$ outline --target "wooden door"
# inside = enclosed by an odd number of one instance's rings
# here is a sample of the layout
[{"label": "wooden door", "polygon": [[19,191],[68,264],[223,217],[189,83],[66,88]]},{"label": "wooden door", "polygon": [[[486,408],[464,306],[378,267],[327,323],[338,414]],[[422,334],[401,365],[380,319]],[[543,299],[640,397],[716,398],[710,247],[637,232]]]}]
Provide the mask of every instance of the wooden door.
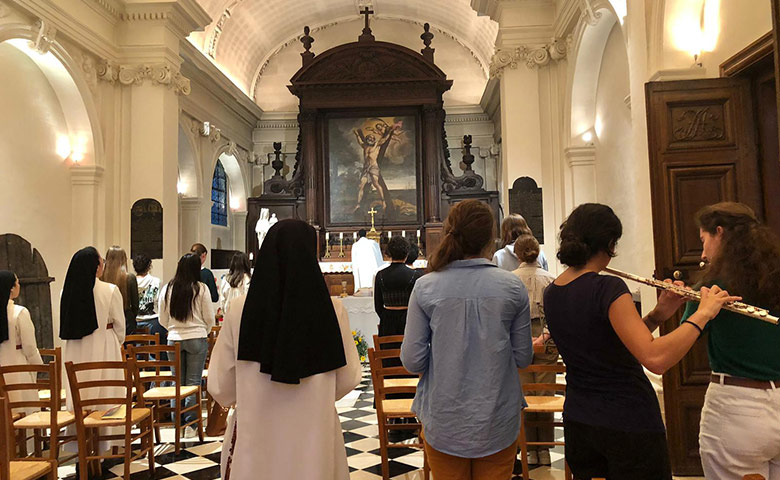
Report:
[{"label": "wooden door", "polygon": [[0,270],[9,270],[14,272],[19,279],[21,288],[20,297],[14,302],[27,308],[29,311],[36,330],[36,340],[39,348],[53,348],[52,310],[51,305],[50,283],[55,279],[49,276],[47,268],[40,253],[35,249],[23,238],[14,234],[0,235]]},{"label": "wooden door", "polygon": [[[747,80],[735,78],[721,78],[684,81],[647,83],[646,88],[656,273],[656,278],[670,278],[676,270],[686,283],[694,283],[698,277],[701,249],[699,233],[693,219],[696,211],[706,205],[728,200],[746,202],[761,215],[761,190],[757,164],[757,152],[750,86]],[[676,475],[702,475],[698,447],[698,429],[701,409],[710,374],[706,342],[703,336],[679,364],[668,371],[663,377],[665,410],[672,467]],[[680,317],[674,317],[661,326],[661,333],[667,333],[677,327]]]}]

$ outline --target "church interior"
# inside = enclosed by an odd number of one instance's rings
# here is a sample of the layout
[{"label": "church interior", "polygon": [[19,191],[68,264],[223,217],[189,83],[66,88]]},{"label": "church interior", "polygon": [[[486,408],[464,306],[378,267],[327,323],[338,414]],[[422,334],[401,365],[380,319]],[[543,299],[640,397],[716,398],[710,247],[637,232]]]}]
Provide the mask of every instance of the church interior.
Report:
[{"label": "church interior", "polygon": [[[234,255],[243,252],[256,270],[264,239],[275,222],[298,218],[314,228],[317,258],[330,296],[341,298],[361,355],[362,377],[358,386],[334,404],[342,427],[350,480],[429,478],[427,461],[414,438],[388,451],[384,415],[375,405],[376,377],[362,348],[374,349],[379,321],[371,293],[376,269],[366,275],[358,265],[358,244],[364,236],[379,245],[379,262],[391,262],[391,239],[401,237],[419,253],[409,264],[422,274],[447,234],[446,217],[459,203],[476,199],[488,205],[495,219],[493,237],[499,242],[501,221],[514,214],[523,215],[555,277],[567,269],[557,256],[560,227],[578,204],[598,203],[610,206],[624,226],[611,267],[645,277],[697,283],[702,265],[702,240],[693,215],[706,205],[729,200],[750,205],[761,222],[780,235],[780,158],[778,142],[780,31],[779,0],[0,0],[0,183],[0,270],[14,271],[22,290],[15,303],[28,309],[43,358],[65,345],[59,334],[71,257],[86,246],[94,246],[103,258],[112,245],[125,250],[124,270],[130,275],[138,253],[151,259],[150,273],[166,284],[177,275],[181,256],[202,243],[216,285],[231,272]],[[645,370],[663,412],[671,471],[676,479],[704,479],[699,449],[699,422],[711,371],[704,338],[662,376]],[[135,443],[154,451],[155,474],[144,456],[131,461],[121,452],[89,478],[223,479],[229,438],[218,428],[202,433],[181,439],[176,425]],[[16,412],[4,443],[0,473],[25,456],[41,459],[47,469],[9,478],[78,478],[79,457],[59,449],[50,424],[16,432]],[[556,426],[549,464],[528,461],[526,449],[518,449],[513,479],[571,479],[564,452],[562,423]],[[658,289],[644,283],[626,282],[640,316],[656,308]],[[213,411],[206,370],[197,394],[206,427],[227,411]],[[679,325],[679,315],[659,325],[662,335]],[[65,391],[56,408],[66,412]],[[49,384],[50,398],[62,381]],[[764,479],[780,480],[777,469]],[[217,318],[225,311],[215,300]]]}]

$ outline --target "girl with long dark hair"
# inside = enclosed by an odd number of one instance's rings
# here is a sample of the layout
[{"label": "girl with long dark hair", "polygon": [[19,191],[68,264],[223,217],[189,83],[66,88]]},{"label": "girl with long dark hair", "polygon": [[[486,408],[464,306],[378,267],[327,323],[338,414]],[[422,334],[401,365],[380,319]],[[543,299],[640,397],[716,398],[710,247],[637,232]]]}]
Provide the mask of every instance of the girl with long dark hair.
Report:
[{"label": "girl with long dark hair", "polygon": [[[179,260],[175,276],[169,283],[164,286],[160,293],[159,318],[160,325],[168,330],[168,345],[180,344],[180,357],[181,379],[184,385],[200,385],[208,348],[207,336],[215,322],[215,315],[208,288],[200,279],[201,262],[197,254],[187,253]],[[197,413],[191,411],[184,414],[183,425],[195,422]],[[188,425],[185,429],[185,438],[195,436],[195,428]],[[185,408],[192,406],[197,400],[189,395],[185,401]]]},{"label": "girl with long dark hair", "polygon": [[242,252],[237,252],[231,259],[228,274],[222,278],[219,290],[220,296],[220,308],[223,314],[227,314],[232,301],[248,293],[251,279],[251,269],[248,256]]},{"label": "girl with long dark hair", "polygon": [[425,448],[434,478],[466,480],[471,479],[507,480],[512,476],[520,424],[520,413],[525,404],[517,369],[527,367],[533,358],[528,295],[522,281],[511,273],[498,268],[491,260],[494,224],[493,213],[487,205],[476,200],[458,202],[450,211],[443,227],[444,237],[429,261],[429,273],[417,280],[409,300],[404,340],[401,349],[401,360],[408,371],[421,374],[412,409],[423,423]]},{"label": "girl with long dark hair", "polygon": [[[739,479],[749,473],[758,473],[771,480],[780,479],[780,357],[780,327],[723,309],[706,327],[709,359],[712,373],[701,416],[699,443],[704,471],[706,478]],[[702,208],[695,217],[703,246],[702,259],[709,263],[702,280],[704,287],[717,284],[744,298],[746,303],[770,310],[775,315],[780,314],[780,241],[766,226],[759,223],[753,210],[741,203],[723,202]],[[698,305],[691,301],[686,309],[682,322],[692,319]]]},{"label": "girl with long dark hair", "polygon": [[671,473],[665,430],[657,397],[641,366],[657,374],[661,374],[682,359],[700,335],[701,331],[727,301],[740,300],[716,286],[701,289],[702,303],[685,323],[667,335],[654,337],[652,332],[684,304],[684,299],[667,291],[661,294],[655,307],[644,319],[638,314],[627,286],[621,278],[600,274],[616,254],[617,243],[622,234],[622,224],[611,208],[605,205],[592,203],[577,206],[561,226],[558,259],[568,267],[544,292],[545,317],[551,334],[567,367],[565,404],[563,412],[566,458],[575,478],[605,478],[640,480],[671,480]]}]

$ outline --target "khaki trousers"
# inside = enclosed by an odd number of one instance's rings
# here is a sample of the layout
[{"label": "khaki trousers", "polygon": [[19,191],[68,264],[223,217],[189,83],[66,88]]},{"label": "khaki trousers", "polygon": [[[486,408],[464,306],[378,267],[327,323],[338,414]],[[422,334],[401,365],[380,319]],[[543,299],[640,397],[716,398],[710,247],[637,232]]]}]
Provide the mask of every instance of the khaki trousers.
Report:
[{"label": "khaki trousers", "polygon": [[512,476],[517,450],[516,442],[505,449],[489,456],[478,458],[464,458],[450,455],[437,451],[425,441],[425,450],[434,480],[509,480]]}]

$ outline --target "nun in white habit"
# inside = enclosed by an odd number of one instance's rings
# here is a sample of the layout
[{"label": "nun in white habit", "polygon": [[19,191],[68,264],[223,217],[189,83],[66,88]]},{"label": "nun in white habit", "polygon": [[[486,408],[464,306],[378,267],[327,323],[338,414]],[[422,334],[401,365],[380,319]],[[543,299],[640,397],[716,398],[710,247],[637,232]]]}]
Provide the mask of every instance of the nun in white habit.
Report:
[{"label": "nun in white habit", "polygon": [[[73,398],[64,366],[66,362],[78,363],[108,361],[122,361],[121,346],[125,337],[125,320],[122,297],[118,287],[97,279],[102,273],[105,262],[94,247],[86,247],[75,254],[70,263],[64,283],[60,308],[60,336],[62,340],[63,386],[66,390],[66,404],[68,411],[74,411]],[[82,400],[103,397],[121,397],[125,395],[124,389],[120,387],[102,387],[81,390]],[[87,380],[91,381],[113,379],[122,379],[122,374],[117,369],[103,371],[95,370],[78,373],[79,381]],[[101,450],[107,450],[114,442],[101,442]],[[121,433],[122,427],[111,429],[110,433]]]},{"label": "nun in white habit", "polygon": [[[20,285],[17,277],[13,272],[2,270],[0,274],[0,305],[7,305],[6,309],[0,308],[0,365],[41,365],[43,362],[38,350],[35,333],[35,328],[28,311],[25,307],[15,304],[14,300],[20,295]],[[28,373],[18,373],[6,374],[4,378],[7,385],[35,382],[35,376]],[[34,390],[8,391],[10,401],[38,401],[38,396]],[[35,408],[17,409],[27,413],[32,413]]]},{"label": "nun in white habit", "polygon": [[223,447],[222,479],[267,479],[348,480],[349,475],[342,431],[335,406],[336,401],[351,391],[361,381],[361,368],[346,312],[339,300],[330,298],[316,258],[316,234],[312,227],[299,220],[282,220],[271,228],[262,245],[248,294],[233,301],[211,357],[208,387],[209,392],[222,406],[235,406],[235,414],[229,422]]}]

